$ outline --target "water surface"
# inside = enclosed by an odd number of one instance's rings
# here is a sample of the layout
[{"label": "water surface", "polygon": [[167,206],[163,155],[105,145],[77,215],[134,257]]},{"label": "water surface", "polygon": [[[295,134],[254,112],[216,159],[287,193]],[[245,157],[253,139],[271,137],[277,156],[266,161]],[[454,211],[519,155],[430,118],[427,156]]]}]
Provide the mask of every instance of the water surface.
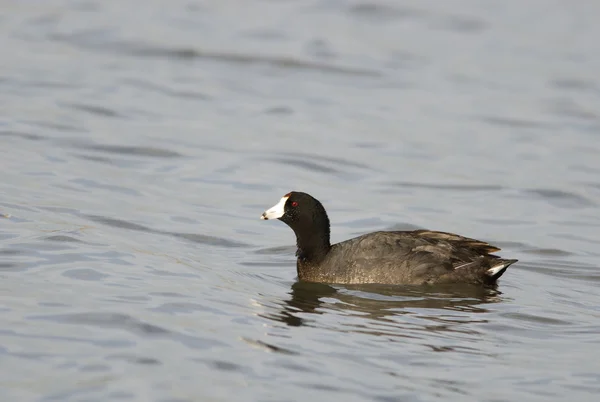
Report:
[{"label": "water surface", "polygon": [[[0,19],[0,123],[2,179],[0,183],[0,391],[6,401],[298,401],[302,400],[389,401],[537,401],[560,400],[595,401],[600,390],[600,269],[598,265],[600,238],[600,94],[599,5],[593,2],[365,1],[97,1],[6,2]],[[293,233],[282,222],[259,221],[260,214],[290,190],[308,191],[324,203],[332,222],[333,242],[375,230],[423,228],[450,231],[492,242],[508,258],[518,258],[493,291],[465,286],[435,288],[309,285],[296,282]]]}]

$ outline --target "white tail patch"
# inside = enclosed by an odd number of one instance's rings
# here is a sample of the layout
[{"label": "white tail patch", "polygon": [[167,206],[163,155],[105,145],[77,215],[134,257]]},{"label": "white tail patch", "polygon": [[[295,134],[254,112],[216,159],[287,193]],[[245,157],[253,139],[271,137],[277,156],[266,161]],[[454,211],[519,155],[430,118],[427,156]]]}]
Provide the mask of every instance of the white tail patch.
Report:
[{"label": "white tail patch", "polygon": [[507,264],[501,264],[499,265],[498,265],[488,269],[486,272],[487,275],[492,276],[492,277],[496,275],[501,271],[507,267]]}]

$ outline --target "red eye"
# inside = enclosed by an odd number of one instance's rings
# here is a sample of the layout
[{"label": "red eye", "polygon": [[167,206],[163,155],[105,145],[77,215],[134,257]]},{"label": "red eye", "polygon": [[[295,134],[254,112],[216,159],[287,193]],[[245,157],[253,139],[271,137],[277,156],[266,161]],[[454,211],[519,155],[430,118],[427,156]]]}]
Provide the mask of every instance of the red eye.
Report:
[{"label": "red eye", "polygon": [[298,202],[294,201],[291,203],[292,207],[297,207],[298,206]]}]

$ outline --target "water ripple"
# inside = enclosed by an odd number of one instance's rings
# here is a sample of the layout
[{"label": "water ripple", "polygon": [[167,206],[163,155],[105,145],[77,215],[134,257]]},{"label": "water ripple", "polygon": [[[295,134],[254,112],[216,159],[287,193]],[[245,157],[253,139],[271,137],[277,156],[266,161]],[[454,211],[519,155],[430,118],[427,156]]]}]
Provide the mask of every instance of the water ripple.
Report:
[{"label": "water ripple", "polygon": [[118,145],[96,144],[76,143],[72,143],[71,146],[81,149],[119,155],[127,155],[151,157],[164,158],[173,158],[182,157],[183,155],[178,152],[165,149],[141,146],[128,146]]},{"label": "water ripple", "polygon": [[164,338],[179,342],[190,348],[197,349],[205,349],[223,345],[222,343],[214,339],[210,339],[203,337],[182,334],[156,325],[141,321],[126,314],[119,313],[99,312],[87,312],[85,313],[79,313],[52,315],[32,315],[27,318],[31,320],[46,320],[58,323],[81,325],[90,325],[105,329],[120,329],[142,337]]},{"label": "water ripple", "polygon": [[595,206],[595,203],[583,196],[568,191],[553,189],[527,189],[522,191],[528,195],[533,195],[554,205],[564,208],[579,208]]},{"label": "water ripple", "polygon": [[140,42],[129,42],[122,40],[111,42],[107,41],[99,42],[94,40],[97,36],[97,32],[84,33],[80,31],[77,35],[57,34],[51,35],[51,39],[60,42],[68,43],[75,46],[97,51],[108,51],[122,55],[140,57],[178,59],[184,61],[199,59],[211,60],[231,64],[245,65],[250,64],[265,64],[284,69],[309,70],[320,72],[347,75],[352,75],[368,77],[380,77],[381,73],[373,70],[313,62],[296,58],[251,54],[233,53],[187,48],[168,48],[153,44]]},{"label": "water ripple", "polygon": [[88,105],[79,103],[75,103],[77,104],[72,104],[66,105],[73,109],[81,111],[102,117],[117,118],[125,118],[125,116],[119,112],[116,111],[105,106]]},{"label": "water ripple", "polygon": [[218,246],[230,248],[249,247],[250,245],[246,243],[213,236],[196,233],[184,233],[164,231],[155,229],[142,225],[126,221],[127,220],[118,219],[95,215],[86,215],[86,218],[99,223],[113,227],[123,229],[142,232],[166,235],[177,237],[196,243],[207,245]]}]

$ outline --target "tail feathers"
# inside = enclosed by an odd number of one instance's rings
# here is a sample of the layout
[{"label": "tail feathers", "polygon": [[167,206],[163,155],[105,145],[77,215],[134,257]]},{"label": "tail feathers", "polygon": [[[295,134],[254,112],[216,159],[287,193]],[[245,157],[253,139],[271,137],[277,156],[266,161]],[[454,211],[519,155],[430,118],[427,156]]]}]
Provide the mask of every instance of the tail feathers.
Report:
[{"label": "tail feathers", "polygon": [[490,268],[485,271],[485,274],[489,276],[491,280],[496,280],[501,277],[508,267],[518,261],[517,259],[512,259],[508,260],[502,260],[498,262],[498,264]]}]

